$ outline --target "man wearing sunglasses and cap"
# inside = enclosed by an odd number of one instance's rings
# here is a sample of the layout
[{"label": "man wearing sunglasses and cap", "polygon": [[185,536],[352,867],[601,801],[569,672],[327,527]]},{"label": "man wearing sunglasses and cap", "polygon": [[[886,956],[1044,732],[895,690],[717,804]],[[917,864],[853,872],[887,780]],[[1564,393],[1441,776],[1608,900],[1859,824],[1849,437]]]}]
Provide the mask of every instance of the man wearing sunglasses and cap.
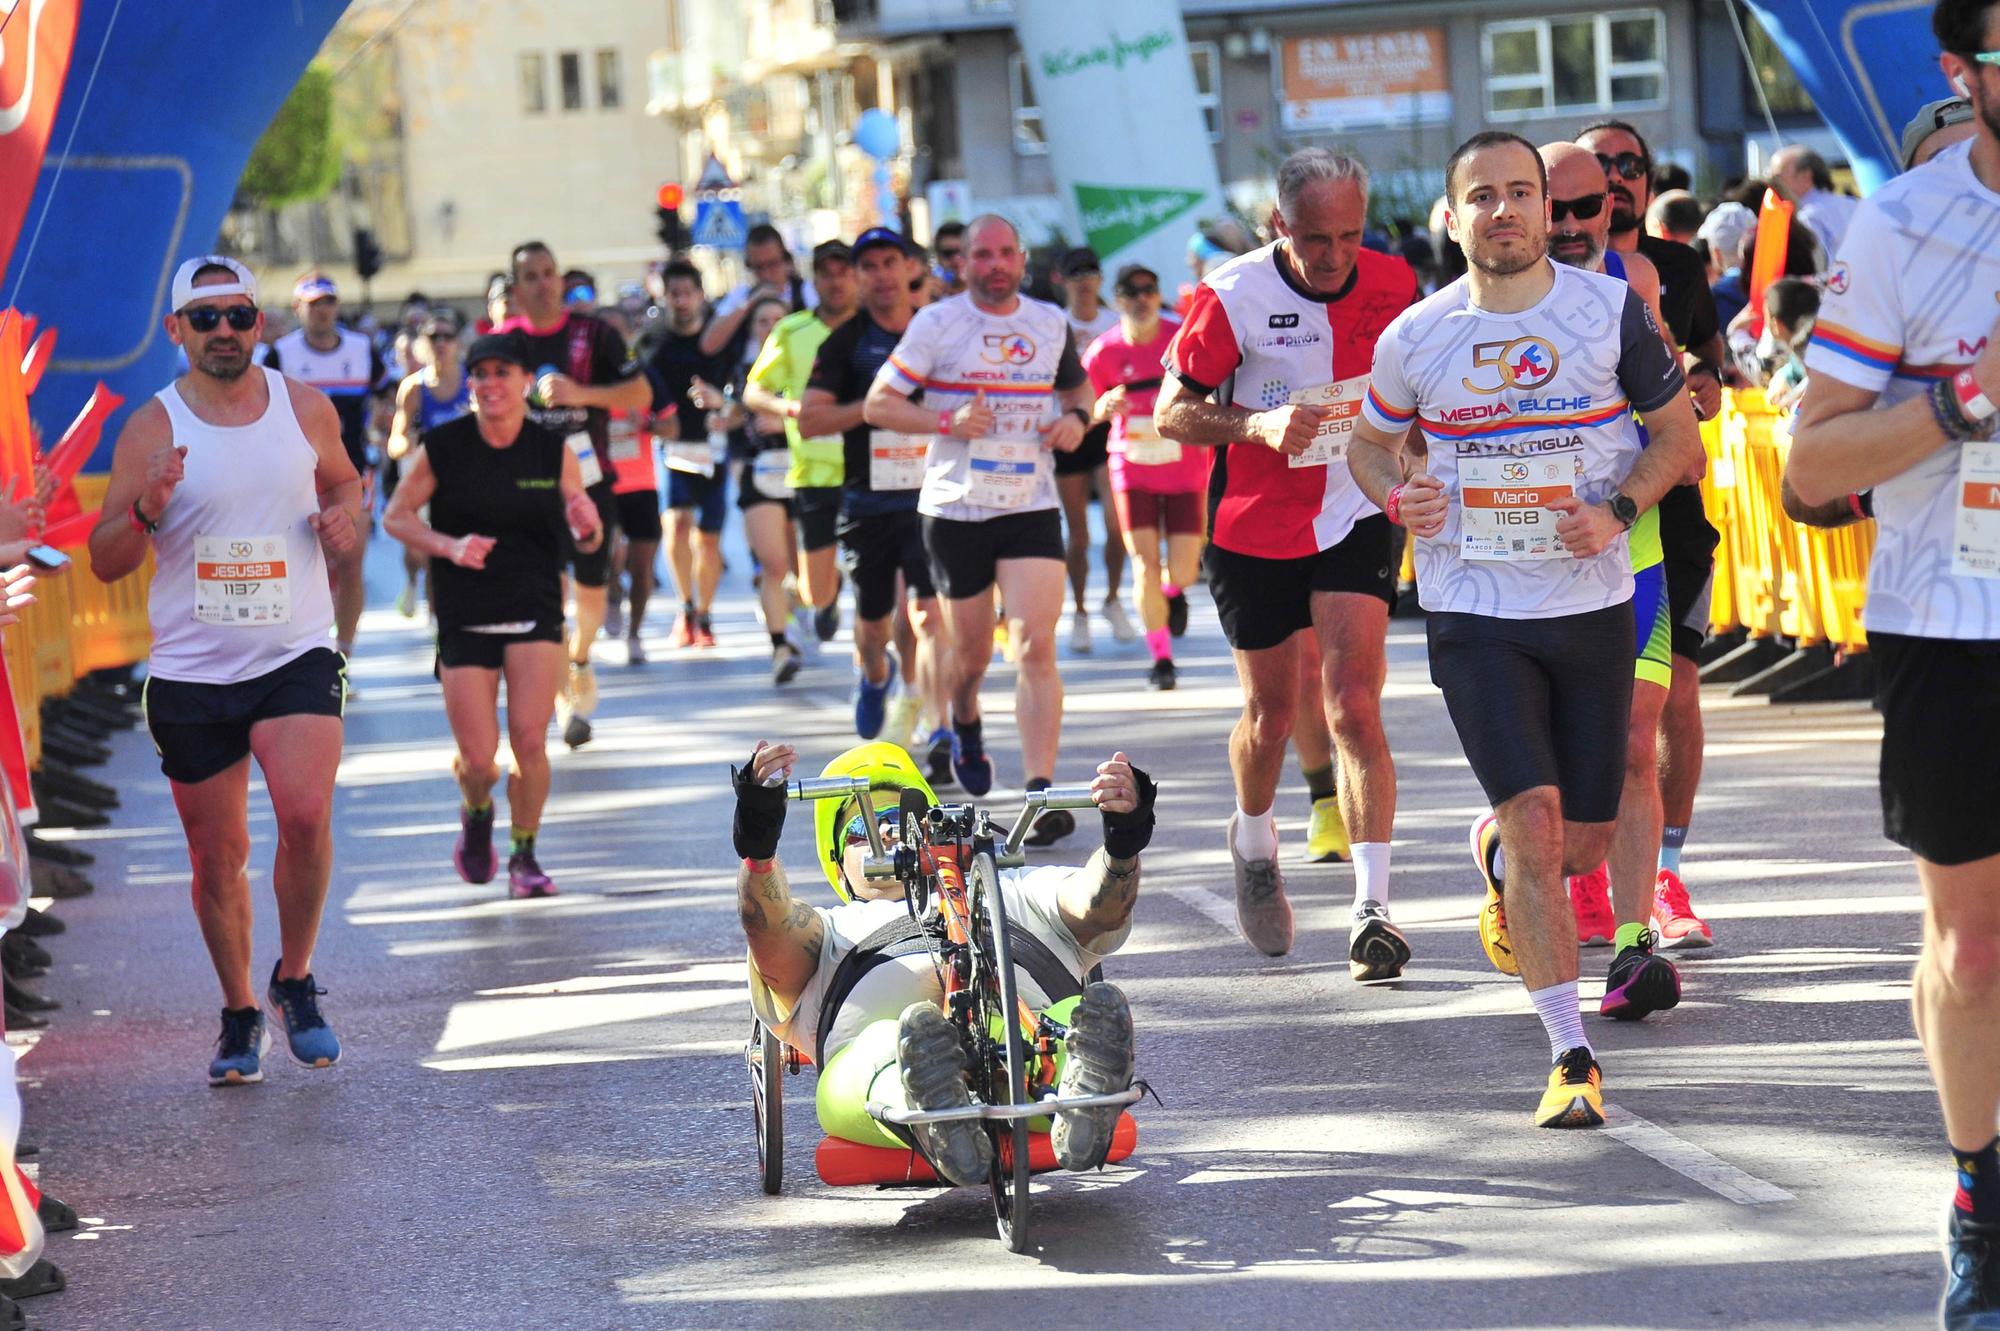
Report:
[{"label": "man wearing sunglasses and cap", "polygon": [[311,964],[332,865],[330,810],[343,733],[344,661],[325,642],[334,617],[325,564],[356,549],[363,483],[342,441],[340,417],[324,393],[250,361],[260,324],[254,277],[235,259],[210,255],[187,260],[174,276],[166,333],[188,356],[190,370],[131,413],[116,443],[102,518],[89,539],[92,572],[103,582],[116,581],[156,558],[148,593],[152,641],[145,714],[187,834],[195,911],[223,991],[222,1029],[208,1074],[212,1086],[258,1082],[270,1040],[253,986],[248,810],[249,767],[254,754],[270,795],[278,833],[273,874],[282,949],[264,997],[301,1065],[324,1068],[340,1059],[340,1043],[320,1013]]},{"label": "man wearing sunglasses and cap", "polygon": [[[301,326],[275,340],[264,364],[323,392],[333,404],[339,417],[342,443],[366,487],[372,485],[369,431],[373,404],[393,386],[381,356],[367,335],[341,325],[338,289],[330,278],[314,270],[299,277],[293,292],[295,311]],[[336,648],[351,659],[358,625],[365,602],[364,541],[357,541],[353,549],[334,561],[333,580]],[[369,497],[364,495],[362,515],[369,513]]]},{"label": "man wearing sunglasses and cap", "polygon": [[[1706,515],[1696,474],[1694,482],[1675,485],[1657,505],[1671,623],[1672,683],[1662,723],[1661,785],[1666,824],[1657,858],[1656,913],[1664,945],[1674,947],[1711,938],[1709,927],[1694,914],[1680,872],[1680,859],[1700,778],[1704,743],[1697,656],[1707,634],[1714,551],[1721,537]],[[1688,245],[1643,234],[1642,221],[1652,201],[1652,156],[1638,130],[1623,121],[1606,120],[1587,126],[1573,141],[1596,155],[1606,171],[1612,208],[1610,247],[1621,255],[1639,254],[1651,261],[1659,276],[1660,305],[1675,346],[1683,353],[1683,367],[1698,418],[1710,419],[1720,411],[1720,378],[1724,344],[1704,261]]]},{"label": "man wearing sunglasses and cap", "polygon": [[[746,936],[752,1009],[773,1035],[817,1062],[816,1110],[828,1135],[866,1145],[906,1150],[913,1142],[868,1115],[869,1101],[933,1110],[970,1105],[965,1048],[946,1015],[926,936],[942,928],[935,899],[914,923],[898,882],[866,879],[867,819],[877,819],[886,838],[897,835],[901,792],[913,790],[934,806],[935,795],[906,752],[887,741],[862,744],[832,760],[822,776],[870,777],[871,800],[821,801],[814,806],[814,857],[842,904],[829,910],[794,901],[778,850],[788,806],[785,784],[799,758],[794,746],[759,742],[747,764],[732,771],[739,913]],[[1062,1097],[1103,1094],[1129,1086],[1133,1069],[1133,1027],[1129,1004],[1120,989],[1091,975],[1129,937],[1142,854],[1153,833],[1156,784],[1120,752],[1098,766],[1090,787],[1103,825],[1103,846],[1080,868],[1046,865],[999,871],[1021,1000],[1059,1025],[1057,1088]],[[964,1186],[984,1181],[992,1158],[990,1137],[980,1123],[965,1121],[916,1126],[913,1141],[942,1178]],[[1119,1111],[1113,1108],[1063,1111],[1051,1127],[1051,1145],[1063,1169],[1089,1170],[1104,1162]]]}]

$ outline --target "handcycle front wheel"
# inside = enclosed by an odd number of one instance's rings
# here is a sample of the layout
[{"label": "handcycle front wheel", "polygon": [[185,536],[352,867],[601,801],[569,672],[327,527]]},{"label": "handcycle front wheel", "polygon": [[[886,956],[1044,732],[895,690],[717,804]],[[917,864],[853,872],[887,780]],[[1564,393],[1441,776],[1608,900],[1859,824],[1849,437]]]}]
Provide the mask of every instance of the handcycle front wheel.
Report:
[{"label": "handcycle front wheel", "polygon": [[[1022,1105],[1029,1103],[1026,1052],[1019,1025],[1019,1001],[1008,938],[1007,919],[993,853],[984,847],[974,853],[967,882],[976,966],[973,985],[976,993],[974,1042],[981,1052],[974,1074],[985,1104]],[[1027,1251],[1030,1186],[1029,1120],[1024,1117],[988,1125],[995,1150],[988,1181],[998,1234],[1013,1252]],[[1002,1035],[996,1043],[993,1034],[996,1022]]]},{"label": "handcycle front wheel", "polygon": [[760,1179],[763,1193],[777,1196],[782,1189],[783,1167],[783,1048],[775,1036],[755,1019],[744,1057],[750,1074]]}]

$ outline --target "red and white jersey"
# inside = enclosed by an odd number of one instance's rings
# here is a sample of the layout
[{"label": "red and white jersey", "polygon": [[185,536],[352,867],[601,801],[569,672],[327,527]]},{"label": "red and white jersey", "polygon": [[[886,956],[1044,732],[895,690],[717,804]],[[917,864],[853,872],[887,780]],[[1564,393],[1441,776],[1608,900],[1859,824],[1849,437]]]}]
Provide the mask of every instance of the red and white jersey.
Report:
[{"label": "red and white jersey", "polygon": [[[1419,296],[1416,275],[1401,259],[1362,249],[1346,287],[1329,300],[1302,288],[1290,271],[1278,242],[1232,260],[1207,275],[1188,303],[1182,328],[1168,351],[1168,368],[1185,386],[1228,404],[1259,412],[1293,402],[1337,403],[1358,409],[1380,333]],[[1327,449],[1293,460],[1259,442],[1235,442],[1218,451],[1209,491],[1216,497],[1213,542],[1230,552],[1265,558],[1302,558],[1340,543],[1359,519],[1377,510],[1352,480],[1336,433]],[[1351,430],[1356,414],[1336,422],[1340,433]]]}]

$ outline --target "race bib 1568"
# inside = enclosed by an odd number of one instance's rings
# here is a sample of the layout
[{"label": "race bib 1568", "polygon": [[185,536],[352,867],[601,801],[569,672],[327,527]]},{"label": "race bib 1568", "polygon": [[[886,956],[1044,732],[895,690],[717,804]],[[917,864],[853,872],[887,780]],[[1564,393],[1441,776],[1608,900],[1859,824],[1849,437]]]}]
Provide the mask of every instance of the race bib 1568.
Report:
[{"label": "race bib 1568", "polygon": [[1343,381],[1295,391],[1288,400],[1293,404],[1331,407],[1331,414],[1322,423],[1312,443],[1301,453],[1288,459],[1291,468],[1329,466],[1344,458],[1346,446],[1358,420],[1369,377],[1362,375]]}]

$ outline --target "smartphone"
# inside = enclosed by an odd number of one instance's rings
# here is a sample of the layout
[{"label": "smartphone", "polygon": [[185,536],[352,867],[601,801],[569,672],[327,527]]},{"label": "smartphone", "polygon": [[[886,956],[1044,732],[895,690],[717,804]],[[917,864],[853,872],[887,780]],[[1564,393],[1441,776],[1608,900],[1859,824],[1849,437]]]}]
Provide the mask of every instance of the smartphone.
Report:
[{"label": "smartphone", "polygon": [[66,569],[70,562],[69,557],[60,550],[45,544],[30,546],[26,553],[26,560],[35,567],[46,572],[57,572]]}]

